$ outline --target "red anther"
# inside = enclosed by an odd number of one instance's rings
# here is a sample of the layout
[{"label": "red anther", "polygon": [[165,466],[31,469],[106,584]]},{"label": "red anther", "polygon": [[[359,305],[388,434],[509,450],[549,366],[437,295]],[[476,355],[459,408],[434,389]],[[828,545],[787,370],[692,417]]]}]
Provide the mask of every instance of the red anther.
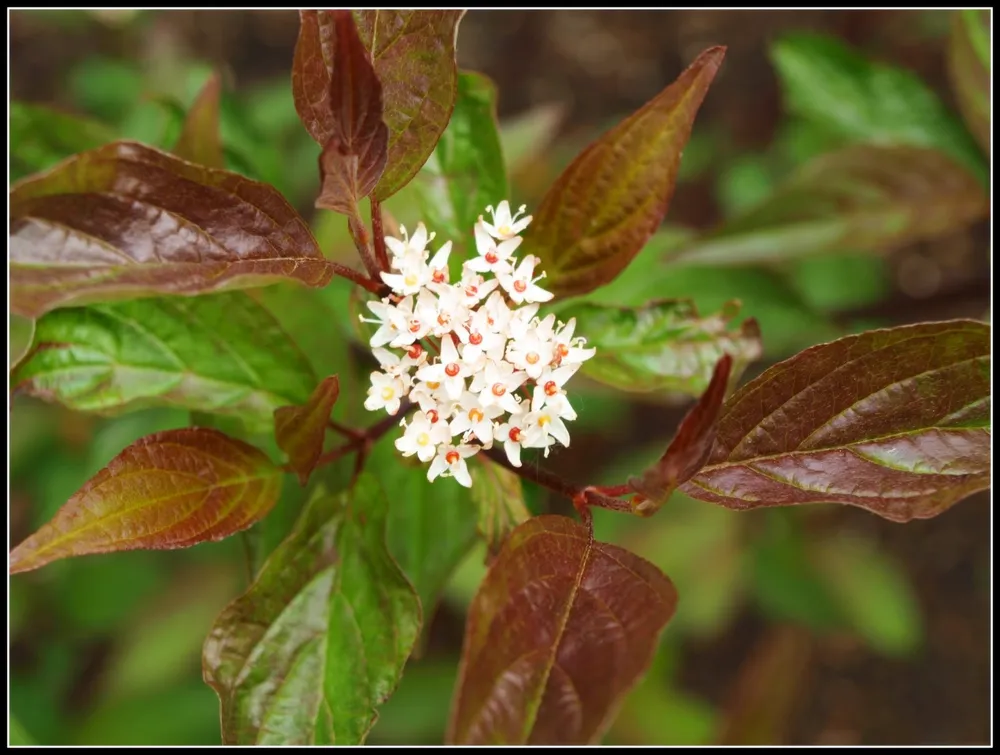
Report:
[{"label": "red anther", "polygon": [[449,363],[444,370],[445,374],[450,377],[454,377],[458,375],[460,371],[460,366],[456,363]]},{"label": "red anther", "polygon": [[426,412],[426,416],[427,416],[431,424],[433,424],[439,421],[439,414],[436,409],[431,409]]},{"label": "red anther", "polygon": [[502,397],[507,391],[506,386],[501,383],[495,383],[492,387],[491,391],[494,395],[498,397]]},{"label": "red anther", "polygon": [[474,285],[468,285],[465,289],[465,294],[470,297],[474,297],[478,295],[478,286]]},{"label": "red anther", "polygon": [[521,439],[521,432],[520,428],[514,427],[509,430],[508,436],[510,440],[516,443],[519,443]]},{"label": "red anther", "polygon": [[458,462],[460,458],[460,455],[457,451],[453,450],[447,452],[445,458],[446,462],[450,465],[454,464]]},{"label": "red anther", "polygon": [[422,346],[418,343],[413,343],[409,348],[407,352],[408,357],[412,359],[418,359],[423,352]]},{"label": "red anther", "polygon": [[490,264],[495,264],[499,258],[495,251],[496,250],[490,250],[485,256],[485,260]]},{"label": "red anther", "polygon": [[544,386],[544,391],[547,396],[554,396],[559,392],[559,388],[555,382],[550,380]]},{"label": "red anther", "polygon": [[561,343],[556,346],[556,352],[559,359],[565,358],[569,353],[569,347],[565,344]]},{"label": "red anther", "polygon": [[432,281],[436,283],[442,283],[446,281],[446,277],[443,270],[435,270],[432,275]]},{"label": "red anther", "polygon": [[527,283],[522,280],[515,280],[513,283],[513,287],[516,292],[520,293],[524,293],[527,288]]},{"label": "red anther", "polygon": [[420,331],[421,325],[420,321],[416,319],[409,320],[408,330],[412,333],[416,333]]},{"label": "red anther", "polygon": [[477,332],[472,332],[469,337],[469,343],[473,345],[478,345],[482,343],[483,338],[481,334]]}]

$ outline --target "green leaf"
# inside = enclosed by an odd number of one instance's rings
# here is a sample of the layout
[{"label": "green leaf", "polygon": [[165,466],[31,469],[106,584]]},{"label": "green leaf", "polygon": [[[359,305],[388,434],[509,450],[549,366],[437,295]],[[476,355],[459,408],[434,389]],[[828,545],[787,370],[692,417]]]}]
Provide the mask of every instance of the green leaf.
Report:
[{"label": "green leaf", "polygon": [[55,310],[38,319],[30,352],[10,373],[11,388],[63,404],[75,410],[112,413],[163,404],[240,417],[254,428],[268,427],[277,406],[305,402],[317,381],[308,360],[266,309],[241,291],[204,296],[149,299]]},{"label": "green leaf", "polygon": [[475,223],[487,206],[495,205],[508,197],[507,175],[496,123],[496,89],[492,82],[480,74],[462,72],[458,79],[458,94],[454,111],[446,129],[430,157],[412,184],[418,189],[428,226],[454,241],[460,251],[470,248]]},{"label": "green leaf", "polygon": [[479,511],[479,517],[477,530],[486,543],[490,554],[495,555],[500,549],[510,532],[517,526],[528,520],[530,514],[525,503],[523,490],[520,477],[509,470],[491,461],[475,459],[470,463],[470,475],[472,479],[472,498]]},{"label": "green leaf", "polygon": [[600,739],[622,699],[652,662],[660,633],[675,611],[677,596],[672,584],[656,567],[622,548],[595,541],[589,528],[560,515],[533,517],[513,531],[487,574],[469,610],[460,669],[447,740],[456,744],[588,744]]},{"label": "green leaf", "polygon": [[967,125],[986,154],[990,156],[991,142],[990,96],[991,84],[991,15],[989,9],[963,9],[952,11],[952,26],[948,50],[949,73],[959,108]]},{"label": "green leaf", "polygon": [[15,548],[8,557],[10,574],[36,569],[64,557],[141,549],[175,549],[224,538],[250,526],[267,514],[278,498],[282,474],[259,449],[211,429],[187,428],[152,434],[130,445],[71,497],[51,521]]},{"label": "green leaf", "polygon": [[227,288],[258,286],[289,278],[313,286],[325,286],[333,271],[322,255],[305,222],[274,188],[226,171],[200,167],[139,143],[118,142],[72,157],[45,173],[21,181],[11,189],[9,248],[12,310],[27,316],[37,316],[55,307],[110,299],[146,297],[166,293],[191,296]]},{"label": "green leaf", "polygon": [[14,181],[28,174],[49,168],[61,160],[74,154],[98,147],[115,139],[115,132],[108,126],[100,122],[58,111],[45,106],[14,101],[9,103],[9,134],[11,169],[10,180]]},{"label": "green leaf", "polygon": [[545,287],[557,296],[581,295],[610,282],[628,266],[661,224],[673,193],[682,151],[690,135],[694,118],[722,61],[725,49],[717,46],[702,53],[670,86],[587,148],[562,173],[544,197],[524,238],[524,252],[537,256],[547,277]]},{"label": "green leaf", "polygon": [[739,312],[739,302],[730,302],[717,314],[702,319],[693,303],[687,300],[655,301],[641,307],[617,307],[583,303],[560,309],[560,319],[576,318],[578,333],[585,335],[588,347],[596,348],[596,354],[583,364],[582,372],[593,379],[629,392],[674,391],[698,397],[707,387],[716,363],[726,353],[735,360],[731,379],[735,382],[748,364],[761,356],[760,330],[753,319],[745,320],[738,329],[732,329],[731,322]]},{"label": "green leaf", "polygon": [[785,107],[790,113],[823,123],[847,141],[871,142],[882,145],[904,145],[937,149],[948,154],[965,167],[985,186],[988,182],[988,170],[974,141],[963,126],[924,83],[912,72],[893,66],[871,61],[835,38],[809,33],[797,33],[785,37],[771,47],[771,57],[780,78],[785,97]]},{"label": "green leaf", "polygon": [[340,392],[338,376],[331,376],[321,381],[304,406],[285,406],[277,408],[274,413],[275,433],[278,445],[287,455],[303,486],[307,483],[310,474],[315,467],[321,453],[331,412]]},{"label": "green leaf", "polygon": [[770,368],[733,395],[722,409],[715,447],[705,467],[681,489],[690,496],[735,509],[830,502],[859,506],[895,522],[936,516],[967,496],[990,485],[990,326],[971,320],[956,320],[871,331],[816,346]]},{"label": "green leaf", "polygon": [[904,571],[889,555],[880,550],[877,544],[855,535],[844,534],[823,539],[809,545],[809,556],[848,624],[877,652],[890,656],[906,656],[919,646],[922,634],[922,620],[918,601]]},{"label": "green leaf", "polygon": [[704,264],[746,264],[769,262],[844,249],[885,253],[899,246],[953,232],[987,215],[990,201],[975,178],[950,158],[937,150],[895,146],[856,145],[821,156],[802,167],[761,203],[684,248],[676,259]]},{"label": "green leaf", "polygon": [[36,742],[28,733],[13,713],[9,713],[8,720],[8,726],[9,730],[8,735],[8,745],[12,747],[21,746],[37,746]]},{"label": "green leaf", "polygon": [[387,503],[374,476],[362,474],[352,489],[336,496],[320,494],[308,505],[293,533],[274,553],[251,588],[223,611],[211,630],[204,647],[204,676],[220,697],[223,743],[245,745],[362,744],[377,717],[376,709],[394,690],[420,630],[421,612],[417,596],[385,547]]},{"label": "green leaf", "polygon": [[499,126],[499,137],[507,165],[513,174],[530,167],[534,160],[540,158],[553,141],[566,116],[566,108],[557,102],[540,105],[511,118],[506,118]]},{"label": "green leaf", "polygon": [[402,458],[393,443],[402,431],[394,431],[378,444],[368,464],[377,471],[378,480],[390,503],[388,515],[387,534],[390,551],[419,595],[425,619],[430,622],[446,581],[476,541],[478,510],[467,490],[451,479],[439,479],[432,483],[427,480],[428,466],[413,459]]},{"label": "green leaf", "polygon": [[212,74],[206,82],[186,115],[180,135],[173,149],[174,154],[189,161],[211,168],[225,168],[225,162],[220,134],[220,109],[221,81],[218,74]]}]

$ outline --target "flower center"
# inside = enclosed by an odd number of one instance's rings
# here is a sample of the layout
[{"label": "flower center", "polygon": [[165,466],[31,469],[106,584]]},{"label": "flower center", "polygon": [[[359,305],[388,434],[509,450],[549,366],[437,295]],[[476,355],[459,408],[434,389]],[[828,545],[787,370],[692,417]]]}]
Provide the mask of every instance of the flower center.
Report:
[{"label": "flower center", "polygon": [[435,270],[432,275],[433,282],[437,283],[441,283],[445,282],[446,278],[445,274],[443,270]]},{"label": "flower center", "polygon": [[474,345],[478,345],[482,343],[483,338],[481,334],[477,332],[470,333],[469,340],[470,344]]},{"label": "flower center", "polygon": [[419,279],[416,274],[411,273],[404,277],[404,284],[409,287],[413,287],[418,285]]},{"label": "flower center", "polygon": [[539,427],[544,427],[551,422],[551,418],[548,414],[544,414],[539,417],[538,422]]},{"label": "flower center", "polygon": [[502,397],[507,391],[506,386],[502,383],[497,382],[493,385],[491,390],[494,396],[498,397]]},{"label": "flower center", "polygon": [[440,387],[441,383],[436,381],[431,381],[427,382],[427,387],[431,390],[436,390]]},{"label": "flower center", "polygon": [[395,395],[395,391],[393,387],[389,386],[386,386],[381,389],[381,396],[384,401],[388,401],[392,399]]},{"label": "flower center", "polygon": [[519,443],[521,438],[521,432],[520,428],[512,427],[509,431],[508,436],[510,440],[516,443]]},{"label": "flower center", "polygon": [[525,361],[529,364],[533,365],[538,363],[540,359],[540,355],[535,352],[529,352],[525,357]]},{"label": "flower center", "polygon": [[411,319],[408,324],[408,328],[411,333],[415,333],[419,332],[421,328],[421,322],[417,319]]},{"label": "flower center", "polygon": [[446,462],[450,465],[457,463],[460,459],[460,455],[457,451],[451,450],[446,453],[445,458]]},{"label": "flower center", "polygon": [[527,288],[527,283],[523,280],[515,280],[513,283],[513,289],[519,293],[524,293]]},{"label": "flower center", "polygon": [[438,315],[437,321],[439,325],[443,326],[447,326],[450,322],[450,317],[446,313],[442,313]]},{"label": "flower center", "polygon": [[407,353],[408,357],[412,359],[418,359],[423,352],[422,346],[418,343],[414,343],[408,348]]},{"label": "flower center", "polygon": [[498,235],[503,236],[510,236],[512,232],[512,228],[508,225],[502,225],[497,229]]},{"label": "flower center", "polygon": [[493,317],[492,316],[488,316],[487,318],[487,322],[489,326],[491,326],[495,325],[495,321]]},{"label": "flower center", "polygon": [[430,436],[426,433],[420,433],[417,438],[416,441],[417,444],[422,447],[427,446],[430,442]]},{"label": "flower center", "polygon": [[439,415],[436,409],[431,409],[426,412],[426,415],[432,424],[437,423],[439,419]]},{"label": "flower center", "polygon": [[556,350],[557,354],[560,359],[567,357],[569,353],[569,347],[565,344],[561,343],[557,345]]},{"label": "flower center", "polygon": [[456,363],[449,363],[444,370],[445,374],[450,377],[454,377],[458,375],[460,371],[460,366]]},{"label": "flower center", "polygon": [[472,297],[476,297],[478,294],[478,286],[474,285],[468,285],[465,289],[466,296]]},{"label": "flower center", "polygon": [[559,389],[555,381],[549,380],[544,386],[544,391],[547,396],[553,396],[559,393]]},{"label": "flower center", "polygon": [[495,264],[499,259],[498,254],[497,256],[496,251],[491,249],[485,256],[485,260],[490,264]]},{"label": "flower center", "polygon": [[478,409],[474,408],[468,412],[469,419],[476,423],[481,422],[484,418],[483,412]]}]

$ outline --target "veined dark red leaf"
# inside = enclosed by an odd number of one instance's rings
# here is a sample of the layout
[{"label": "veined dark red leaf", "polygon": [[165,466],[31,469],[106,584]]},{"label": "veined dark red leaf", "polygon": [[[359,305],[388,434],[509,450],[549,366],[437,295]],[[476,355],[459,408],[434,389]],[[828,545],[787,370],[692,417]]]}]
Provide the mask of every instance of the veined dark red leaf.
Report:
[{"label": "veined dark red leaf", "polygon": [[356,217],[358,201],[372,192],[386,165],[388,131],[383,119],[382,87],[367,50],[360,39],[351,12],[346,10],[326,11],[302,10],[300,14],[300,30],[293,67],[293,90],[297,109],[308,131],[324,147],[319,161],[323,187],[315,205]]},{"label": "veined dark red leaf", "polygon": [[364,472],[352,489],[336,496],[321,494],[308,503],[291,535],[274,551],[251,588],[222,612],[205,641],[203,659],[204,678],[220,697],[223,740],[227,745],[362,744],[377,716],[375,708],[393,692],[419,633],[422,610],[413,589],[385,547],[386,500],[373,476]]},{"label": "veined dark red leaf", "polygon": [[321,453],[327,427],[332,409],[339,396],[340,389],[338,375],[325,378],[316,388],[304,406],[285,406],[277,408],[274,413],[276,439],[279,447],[288,455],[290,463],[298,475],[301,483],[305,485]]},{"label": "veined dark red leaf", "polygon": [[225,163],[220,132],[220,109],[221,79],[217,73],[213,73],[205,84],[188,111],[179,137],[173,149],[175,155],[191,162],[210,168],[225,168]]},{"label": "veined dark red leaf", "polygon": [[632,260],[661,224],[673,193],[682,151],[689,137],[694,118],[724,57],[724,47],[714,47],[702,53],[676,80],[653,99],[583,151],[557,179],[534,214],[535,220],[525,233],[523,250],[542,259],[539,269],[546,271],[545,287],[561,297],[584,294],[613,280]]},{"label": "veined dark red leaf", "polygon": [[11,309],[32,318],[58,306],[118,298],[135,298],[165,293],[191,295],[229,288],[245,288],[290,278],[312,286],[324,286],[333,274],[330,265],[323,257],[306,223],[273,187],[224,171],[197,166],[139,143],[118,142],[74,156],[49,171],[15,184],[10,195],[10,239]]},{"label": "veined dark red leaf", "polygon": [[726,354],[717,363],[708,386],[703,394],[683,419],[674,438],[659,461],[640,476],[629,479],[629,486],[641,495],[642,499],[633,504],[634,513],[646,516],[654,514],[679,485],[690,479],[704,464],[715,440],[717,420],[724,401],[733,361],[732,357]]},{"label": "veined dark red leaf", "polygon": [[383,119],[388,128],[388,158],[385,168],[373,195],[382,202],[410,181],[430,155],[449,122],[455,102],[457,83],[455,48],[458,25],[466,10],[355,10],[354,14],[361,39],[371,53],[373,65],[383,88]]},{"label": "veined dark red leaf", "polygon": [[814,347],[774,366],[738,391],[725,405],[719,419],[716,444],[704,468],[681,489],[690,496],[736,509],[827,502],[854,505],[898,522],[936,516],[966,496],[990,486],[990,326],[979,321],[957,320],[871,331]]},{"label": "veined dark red leaf", "polygon": [[448,741],[457,744],[587,744],[599,739],[624,696],[650,664],[661,631],[676,610],[676,593],[670,581],[653,565],[622,548],[595,541],[588,528],[565,517],[547,515],[530,519],[512,531],[470,606]]},{"label": "veined dark red leaf", "polygon": [[153,434],[131,444],[69,499],[53,519],[10,552],[9,573],[29,571],[66,557],[140,549],[174,549],[225,538],[254,524],[269,512],[281,491],[281,472],[259,449],[212,429],[186,428]]}]

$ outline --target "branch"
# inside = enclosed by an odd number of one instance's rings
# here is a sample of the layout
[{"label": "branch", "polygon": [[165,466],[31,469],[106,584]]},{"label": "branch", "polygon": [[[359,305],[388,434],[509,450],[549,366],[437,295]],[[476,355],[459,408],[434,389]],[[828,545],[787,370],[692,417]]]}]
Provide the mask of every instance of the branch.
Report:
[{"label": "branch", "polygon": [[371,217],[375,257],[376,261],[382,270],[389,271],[389,263],[384,234],[382,212],[380,204],[373,196],[369,196],[370,201]]},{"label": "branch", "polygon": [[360,286],[380,297],[385,296],[388,289],[386,285],[381,281],[366,277],[357,271],[338,263],[330,261],[329,263],[336,274],[348,279]]},{"label": "branch", "polygon": [[[363,431],[349,431],[356,435],[352,439],[320,456],[316,463],[317,468],[338,460],[351,453],[358,451],[363,464],[363,458],[367,456],[368,451],[375,442],[394,427],[398,425],[399,421],[417,406],[407,401],[403,403],[397,414],[388,416]],[[361,470],[357,468],[355,474]]]},{"label": "branch", "polygon": [[[502,450],[495,447],[484,452],[491,460],[520,476],[571,499],[584,521],[589,523],[590,519],[588,508],[593,506],[626,513],[632,513],[632,507],[629,502],[605,494],[600,487],[592,486],[581,486],[570,482],[546,470],[526,466],[516,467],[511,464]],[[607,489],[616,493],[624,493],[625,485]]]}]

